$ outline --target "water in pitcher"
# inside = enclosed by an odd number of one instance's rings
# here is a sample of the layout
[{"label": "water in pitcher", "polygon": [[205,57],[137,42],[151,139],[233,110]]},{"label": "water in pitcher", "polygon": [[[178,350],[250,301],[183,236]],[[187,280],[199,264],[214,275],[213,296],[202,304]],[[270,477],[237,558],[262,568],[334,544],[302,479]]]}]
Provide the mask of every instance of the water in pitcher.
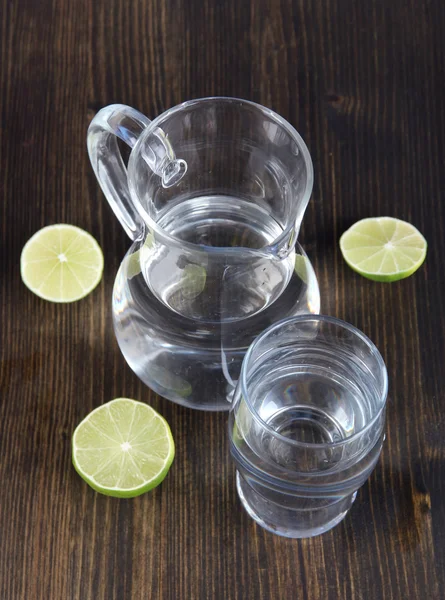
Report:
[{"label": "water in pitcher", "polygon": [[159,226],[172,235],[184,241],[208,247],[243,247],[259,249],[269,244],[282,233],[283,229],[265,208],[256,203],[231,196],[216,195],[194,198],[178,203],[159,219]]},{"label": "water in pitcher", "polygon": [[[203,321],[212,322],[243,318],[266,308],[287,285],[294,269],[295,253],[291,253],[286,260],[266,261],[262,262],[254,258],[232,263],[230,259],[214,261],[210,255],[212,248],[235,248],[260,249],[268,245],[282,233],[283,229],[264,208],[257,204],[235,197],[218,195],[194,198],[180,202],[161,216],[158,222],[162,229],[180,240],[194,244],[205,249],[204,263],[200,263],[200,259],[193,259],[201,265],[202,278],[205,278],[205,289],[192,291],[193,281],[177,280],[171,285],[165,283],[164,262],[162,273],[162,293],[159,298],[178,313]],[[155,269],[149,268],[146,277],[149,287],[155,275]],[[145,259],[151,261],[151,252],[147,251]],[[238,305],[234,307],[235,298]]]},{"label": "water in pitcher", "polygon": [[[123,262],[115,284],[113,299],[114,322],[120,346],[131,367],[146,384],[159,393],[187,406],[200,404],[204,410],[229,410],[234,384],[239,375],[242,359],[249,345],[260,332],[278,319],[291,314],[319,312],[319,289],[311,265],[299,246],[284,260],[247,262],[227,266],[227,262],[212,263],[211,248],[246,248],[259,249],[269,244],[281,234],[282,228],[263,207],[239,198],[220,195],[188,199],[176,204],[159,217],[159,224],[163,230],[181,240],[202,246],[210,260],[191,270],[183,258],[162,258],[162,251],[146,244],[140,248],[140,272],[130,273],[131,257]],[[162,293],[157,296],[154,284],[158,275],[162,280]],[[176,271],[184,273],[179,286]],[[173,281],[167,282],[170,273]]]}]

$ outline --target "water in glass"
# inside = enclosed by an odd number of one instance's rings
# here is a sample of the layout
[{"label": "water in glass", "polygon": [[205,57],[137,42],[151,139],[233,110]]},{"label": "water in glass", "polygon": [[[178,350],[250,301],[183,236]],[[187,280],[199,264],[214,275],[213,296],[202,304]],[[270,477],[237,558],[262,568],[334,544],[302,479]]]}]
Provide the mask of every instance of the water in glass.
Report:
[{"label": "water in glass", "polygon": [[286,320],[274,326],[257,340],[246,358],[230,421],[231,452],[237,467],[237,486],[240,497],[249,514],[264,527],[282,535],[293,537],[306,537],[319,534],[331,528],[345,516],[355,498],[356,492],[370,474],[379,456],[383,440],[384,406],[386,395],[386,370],[378,352],[369,340],[352,327],[330,318],[305,316]]}]

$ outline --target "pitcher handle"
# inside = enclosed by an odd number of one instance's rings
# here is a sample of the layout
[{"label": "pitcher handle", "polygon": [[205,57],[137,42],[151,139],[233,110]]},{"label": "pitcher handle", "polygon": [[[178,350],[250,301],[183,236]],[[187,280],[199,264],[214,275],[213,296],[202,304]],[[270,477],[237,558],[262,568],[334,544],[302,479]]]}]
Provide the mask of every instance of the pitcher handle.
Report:
[{"label": "pitcher handle", "polygon": [[151,121],[144,115],[138,111],[126,105],[114,104],[101,109],[94,117],[89,127],[87,138],[88,151],[91,163],[102,190],[114,212],[126,232],[133,241],[138,238],[144,226],[143,220],[137,211],[132,200],[127,180],[127,170],[124,164],[117,142],[117,137],[133,148],[141,134]]}]

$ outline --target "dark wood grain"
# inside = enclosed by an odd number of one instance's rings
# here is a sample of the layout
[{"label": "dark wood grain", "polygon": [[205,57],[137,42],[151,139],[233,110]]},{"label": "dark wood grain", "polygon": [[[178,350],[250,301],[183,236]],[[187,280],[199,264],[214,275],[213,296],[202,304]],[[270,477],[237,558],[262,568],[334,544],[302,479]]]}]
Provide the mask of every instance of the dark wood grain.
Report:
[{"label": "dark wood grain", "polygon": [[[0,522],[0,598],[5,600],[288,599],[421,599],[438,600],[445,597],[445,314],[444,307],[445,207],[445,116],[443,94],[445,75],[445,4],[439,0],[249,0],[57,0],[0,0],[0,197],[1,201]],[[275,537],[257,527],[242,510],[236,495],[226,436],[226,415],[185,411],[148,391],[125,364],[112,333],[110,298],[115,273],[129,242],[102,196],[88,161],[84,139],[88,123],[100,107],[116,101],[132,105],[152,117],[182,100],[209,95],[231,95],[255,100],[276,110],[297,127],[309,145],[317,178],[301,237],[319,275],[323,311],[348,320],[366,332],[380,347],[388,366],[390,378],[387,438],[381,461],[344,522],[328,534],[310,540],[292,541]],[[70,438],[76,424],[93,408],[121,394],[149,402],[170,421],[177,445],[177,456],[166,482],[151,493],[134,500],[116,500],[97,495],[83,483],[71,467]],[[48,304],[27,291],[19,278],[19,256],[25,241],[41,226],[59,222],[73,223],[90,231],[99,241],[106,257],[103,282],[93,294],[75,305]],[[354,220],[373,215],[390,215],[411,221],[429,240],[428,262],[413,278],[394,284],[373,284],[346,268],[338,249],[338,237]]]}]

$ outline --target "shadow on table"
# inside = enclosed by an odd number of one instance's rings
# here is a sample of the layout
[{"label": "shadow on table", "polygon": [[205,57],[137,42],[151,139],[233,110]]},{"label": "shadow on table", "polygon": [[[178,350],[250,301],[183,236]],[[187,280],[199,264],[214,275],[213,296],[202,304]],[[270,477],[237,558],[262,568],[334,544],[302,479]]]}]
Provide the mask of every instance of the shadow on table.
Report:
[{"label": "shadow on table", "polygon": [[407,469],[391,473],[388,467],[383,472],[378,468],[371,479],[360,489],[355,504],[346,518],[344,524],[347,536],[354,539],[354,545],[369,544],[369,536],[356,534],[363,528],[364,521],[370,524],[369,527],[376,528],[376,538],[381,536],[390,537],[390,545],[399,551],[409,552],[416,548],[420,541],[425,521],[430,511],[429,495],[427,491],[419,481],[416,473],[420,468],[420,464],[414,466],[412,475]]},{"label": "shadow on table", "polygon": [[225,529],[230,526],[236,528],[244,517],[242,509],[237,497],[235,482],[235,468],[230,456],[228,433],[228,413],[206,412],[193,410],[175,405],[165,400],[159,408],[171,426],[176,446],[176,454],[172,472],[174,479],[176,501],[182,505],[190,507],[190,517],[202,524],[212,523],[212,527]]}]

